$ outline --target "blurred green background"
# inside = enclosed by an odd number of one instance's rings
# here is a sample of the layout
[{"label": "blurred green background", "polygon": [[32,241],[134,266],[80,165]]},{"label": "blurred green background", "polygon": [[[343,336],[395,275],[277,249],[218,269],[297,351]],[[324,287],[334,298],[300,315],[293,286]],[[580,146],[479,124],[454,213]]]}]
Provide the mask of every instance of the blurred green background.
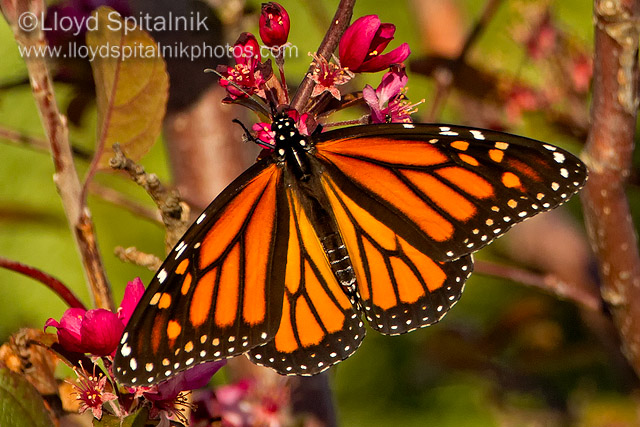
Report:
[{"label": "blurred green background", "polygon": [[[359,352],[333,370],[332,377],[341,424],[348,426],[502,426],[560,425],[614,426],[638,425],[637,381],[619,355],[593,333],[580,310],[571,303],[509,281],[474,274],[461,300],[439,325],[398,337],[386,337],[370,331]],[[49,154],[0,139],[0,255],[41,269],[66,283],[87,305],[91,304],[80,262],[52,179],[53,167]],[[146,284],[152,276],[151,271],[119,261],[113,254],[114,246],[134,246],[142,251],[163,256],[163,229],[95,196],[88,197],[107,274],[119,304],[126,283],[139,275]],[[479,67],[536,83],[544,79],[539,68],[528,58],[525,48],[513,38],[513,31],[523,19],[522,10],[542,1],[504,1],[469,55],[469,62]],[[48,317],[59,318],[67,307],[58,297],[35,281],[0,269],[0,343],[22,326],[41,327]],[[25,77],[27,72],[6,22],[0,20],[0,95],[0,127],[20,131],[26,135],[43,137],[43,131],[28,86],[6,86]],[[298,81],[310,64],[306,53],[315,50],[323,35],[315,7],[332,16],[337,1],[327,1],[311,7],[304,1],[282,0],[291,16],[292,28],[289,40],[298,47],[300,56],[286,63],[290,81]],[[405,41],[412,46],[412,59],[428,53],[415,12],[422,2],[358,1],[354,17],[374,13],[398,26],[392,48]],[[589,50],[592,44],[592,4],[583,0],[563,0],[549,3],[555,24]],[[526,114],[510,131],[531,137],[548,140],[579,154],[583,142],[544,126],[539,113]],[[79,147],[91,150],[96,139],[95,108],[91,106],[80,127],[71,127],[71,140]],[[147,195],[127,179],[102,172],[94,179],[152,207]],[[427,99],[420,113],[428,111],[434,87],[433,79],[410,73],[408,96],[413,100]],[[171,181],[165,151],[160,141],[141,163],[167,183]],[[478,18],[484,2],[460,0],[452,2],[457,6],[467,31]],[[439,120],[454,123],[474,123],[451,101]],[[480,252],[477,258],[505,262],[506,245],[501,241]],[[58,101],[64,111],[72,94],[68,85],[56,85]],[[577,198],[563,208],[581,228]],[[380,74],[359,79],[357,84],[379,84]],[[78,172],[83,176],[89,164],[77,161]],[[251,1],[247,10],[259,11],[259,2]],[[258,33],[257,26],[245,29]]]}]

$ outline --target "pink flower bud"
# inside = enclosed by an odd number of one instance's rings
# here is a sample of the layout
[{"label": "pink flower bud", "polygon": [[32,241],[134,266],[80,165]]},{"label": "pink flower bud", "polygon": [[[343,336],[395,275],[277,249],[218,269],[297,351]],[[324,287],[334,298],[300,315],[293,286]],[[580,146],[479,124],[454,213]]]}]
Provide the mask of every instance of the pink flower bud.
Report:
[{"label": "pink flower bud", "polygon": [[341,65],[354,73],[363,72],[375,72],[384,70],[394,64],[403,62],[410,54],[409,45],[405,43],[390,52],[381,54],[394,37],[395,31],[395,25],[387,23],[382,23],[377,15],[367,15],[356,20],[344,33],[339,44],[339,56]]},{"label": "pink flower bud", "polygon": [[259,22],[259,33],[265,45],[269,47],[276,47],[284,45],[287,41],[290,28],[290,23],[289,16],[285,9],[280,4],[273,2],[263,3],[262,6]]}]

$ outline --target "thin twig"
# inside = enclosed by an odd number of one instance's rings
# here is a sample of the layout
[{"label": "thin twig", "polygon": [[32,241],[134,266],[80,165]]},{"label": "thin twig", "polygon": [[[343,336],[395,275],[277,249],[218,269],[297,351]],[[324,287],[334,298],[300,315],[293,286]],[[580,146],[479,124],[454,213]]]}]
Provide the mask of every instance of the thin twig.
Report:
[{"label": "thin twig", "polygon": [[89,186],[89,191],[93,194],[108,202],[125,209],[135,215],[152,221],[156,223],[162,223],[162,217],[158,210],[150,208],[126,196],[122,193],[109,187],[104,186],[95,182],[91,182]]},{"label": "thin twig", "polygon": [[554,275],[546,274],[538,274],[519,268],[486,261],[477,261],[474,268],[476,273],[499,277],[540,289],[546,292],[551,293],[563,299],[571,301],[581,306],[593,311],[597,311],[601,310],[601,300],[597,293],[588,293],[586,289],[582,287],[572,285],[564,282]]},{"label": "thin twig", "polygon": [[11,129],[0,127],[0,138],[7,140],[16,144],[31,147],[36,149],[45,151],[49,152],[49,143],[47,140],[26,135],[18,131]]},{"label": "thin twig", "polygon": [[483,11],[479,20],[475,24],[469,33],[459,54],[457,60],[460,61],[465,59],[469,51],[478,39],[479,37],[486,28],[493,18],[503,0],[488,0],[484,7]]},{"label": "thin twig", "polygon": [[[113,72],[113,85],[108,100],[108,105],[104,108],[104,113],[101,121],[99,116],[99,123],[102,127],[99,132],[95,153],[91,163],[86,173],[81,190],[81,201],[85,205],[88,192],[88,188],[99,168],[100,163],[104,153],[110,121],[113,113],[113,104],[114,104],[118,87],[118,81],[120,72],[122,65],[122,59],[120,56],[115,63],[115,68]],[[123,38],[119,41],[122,43]],[[118,47],[122,48],[122,44]]]},{"label": "thin twig", "polygon": [[[54,181],[61,198],[70,227],[74,235],[82,260],[84,269],[96,307],[114,310],[114,306],[110,286],[107,280],[98,247],[89,209],[81,201],[81,186],[73,161],[72,151],[68,136],[68,130],[66,118],[59,111],[46,58],[40,55],[34,55],[25,59],[34,98],[48,139],[55,170]],[[18,19],[28,13],[32,13],[35,17],[41,16],[46,7],[43,0],[2,0],[2,10],[13,31],[15,39],[25,52],[43,52],[46,44],[40,21],[36,19],[37,27],[32,31],[24,31],[18,24]]]},{"label": "thin twig", "polygon": [[56,278],[34,267],[30,266],[2,257],[0,257],[0,267],[19,273],[38,281],[45,285],[59,296],[72,308],[78,308],[87,309],[84,305],[66,285]]},{"label": "thin twig", "polygon": [[593,249],[598,258],[602,282],[602,297],[609,306],[623,343],[623,351],[638,375],[640,375],[640,303],[640,261],[636,231],[632,223],[628,201],[625,192],[625,186],[631,167],[638,102],[638,71],[637,54],[640,31],[638,20],[640,16],[640,2],[631,0],[595,0],[595,47],[591,126],[584,154],[585,161],[590,169],[589,180],[582,194],[582,198],[587,228]]},{"label": "thin twig", "polygon": [[166,227],[166,233],[165,242],[168,248],[172,247],[187,230],[189,223],[189,208],[181,199],[177,191],[169,189],[163,185],[155,174],[147,174],[142,166],[125,156],[118,144],[114,144],[113,148],[114,152],[114,156],[110,161],[110,166],[114,169],[122,170],[128,173],[131,178],[139,185],[144,188],[154,201],[160,210],[162,220]]},{"label": "thin twig", "polygon": [[[342,35],[349,25],[351,20],[355,0],[341,0],[330,27],[325,36],[318,49],[317,54],[329,61],[339,42]],[[315,83],[311,77],[314,67],[313,62],[293,98],[291,104],[292,109],[302,112],[309,99],[315,85]]]},{"label": "thin twig", "polygon": [[[18,145],[27,147],[41,151],[49,152],[49,143],[46,139],[30,136],[18,131],[0,126],[0,140],[5,140]],[[92,152],[81,147],[72,144],[72,153],[75,159],[89,161],[93,156]]]},{"label": "thin twig", "polygon": [[133,264],[147,268],[152,271],[158,270],[162,263],[162,260],[154,255],[145,253],[140,251],[134,247],[125,248],[120,246],[117,246],[114,251],[115,255],[124,262],[134,263]]}]

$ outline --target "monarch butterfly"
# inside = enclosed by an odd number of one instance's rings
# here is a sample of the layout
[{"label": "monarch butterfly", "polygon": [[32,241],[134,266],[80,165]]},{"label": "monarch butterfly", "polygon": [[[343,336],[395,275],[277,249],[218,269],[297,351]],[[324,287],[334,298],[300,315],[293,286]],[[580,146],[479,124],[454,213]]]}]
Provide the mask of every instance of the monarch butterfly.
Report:
[{"label": "monarch butterfly", "polygon": [[114,361],[116,377],[124,384],[149,386],[199,363],[247,353],[252,361],[283,374],[313,375],[352,355],[365,336],[364,316],[372,328],[384,334],[401,334],[436,323],[459,299],[474,266],[471,254],[506,232],[515,223],[564,203],[583,186],[588,174],[584,165],[570,153],[542,142],[498,132],[449,125],[385,124],[350,127],[304,137],[292,119],[283,114],[276,116],[272,125],[277,145],[272,155],[251,166],[211,203],[173,249],[149,285],[124,332]]}]

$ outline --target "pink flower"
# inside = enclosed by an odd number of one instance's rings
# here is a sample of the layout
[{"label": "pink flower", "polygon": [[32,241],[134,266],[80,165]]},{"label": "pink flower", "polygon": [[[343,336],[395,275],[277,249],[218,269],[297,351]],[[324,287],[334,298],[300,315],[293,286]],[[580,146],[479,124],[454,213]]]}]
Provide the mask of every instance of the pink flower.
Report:
[{"label": "pink flower", "polygon": [[377,15],[368,15],[358,19],[344,32],[339,45],[339,56],[342,66],[355,73],[362,72],[375,72],[383,70],[393,64],[403,62],[410,54],[409,45],[405,43],[388,53],[381,54],[393,38],[395,31],[395,25],[381,22]]},{"label": "pink flower", "polygon": [[218,83],[225,88],[232,99],[243,98],[257,93],[260,97],[264,95],[262,85],[266,82],[259,67],[261,59],[260,48],[256,38],[250,33],[242,33],[234,45],[232,52],[236,62],[236,66],[232,67],[224,65],[219,65],[216,70],[223,76]]},{"label": "pink flower", "polygon": [[584,93],[588,91],[591,82],[593,71],[593,65],[591,60],[592,59],[585,55],[578,55],[577,57],[572,59],[570,63],[571,78],[576,91],[580,93]]},{"label": "pink flower", "polygon": [[546,14],[542,20],[530,35],[526,42],[526,46],[528,53],[532,59],[539,60],[552,54],[557,45],[558,31],[552,22],[550,14]]},{"label": "pink flower", "polygon": [[52,318],[49,318],[45,323],[45,329],[50,326],[56,327],[58,330],[57,332],[59,344],[65,349],[69,351],[83,353],[85,348],[82,346],[81,331],[81,326],[86,310],[79,308],[69,308],[64,313],[59,322]]},{"label": "pink flower", "polygon": [[192,368],[182,372],[142,393],[152,404],[150,411],[151,418],[162,418],[161,424],[168,425],[169,418],[176,418],[185,425],[188,423],[184,412],[184,408],[189,407],[194,410],[193,406],[186,397],[184,392],[201,388],[206,386],[217,371],[226,364],[226,360],[221,361],[208,362],[197,365]]},{"label": "pink flower", "polygon": [[98,356],[106,356],[114,353],[126,325],[135,307],[144,293],[144,286],[138,277],[132,282],[128,283],[123,300],[117,314],[105,309],[96,309],[86,310],[79,308],[71,308],[66,310],[59,322],[50,317],[46,322],[44,328],[52,326],[57,328],[58,342],[65,350],[78,353],[88,353]]},{"label": "pink flower", "polygon": [[106,391],[107,381],[107,377],[101,374],[95,375],[95,364],[93,375],[89,375],[84,369],[80,370],[74,369],[78,378],[77,383],[72,385],[76,391],[77,398],[80,402],[80,414],[90,409],[94,417],[98,419],[102,419],[103,404],[109,401],[116,400],[117,396],[110,392]]},{"label": "pink flower", "polygon": [[226,364],[226,359],[220,361],[206,362],[195,366],[185,371],[180,372],[168,380],[157,385],[157,390],[146,392],[143,395],[152,401],[163,401],[175,399],[182,391],[188,391],[200,388],[206,386],[216,372]]},{"label": "pink flower", "polygon": [[414,110],[416,105],[410,105],[406,100],[403,91],[408,80],[404,66],[392,66],[391,70],[384,75],[380,85],[375,90],[370,85],[366,85],[363,91],[363,97],[371,111],[371,119],[372,123],[390,123],[401,122],[406,123],[411,121],[410,115]]},{"label": "pink flower", "polygon": [[86,312],[82,320],[80,331],[83,353],[89,353],[98,356],[105,356],[114,352],[122,335],[125,326],[115,313],[104,309],[93,309]]},{"label": "pink flower", "polygon": [[542,107],[541,101],[533,89],[519,84],[515,84],[507,95],[505,102],[505,110],[507,118],[511,122],[515,122],[521,119],[521,117],[524,112],[533,111]]},{"label": "pink flower", "polygon": [[285,9],[279,4],[275,2],[262,3],[261,13],[259,21],[259,30],[260,36],[266,46],[271,47],[276,47],[281,46],[287,43],[290,27],[290,23],[289,16]]},{"label": "pink flower", "polygon": [[215,392],[216,399],[212,407],[213,415],[222,417],[222,425],[226,427],[239,427],[259,425],[273,427],[291,424],[290,414],[286,411],[290,399],[288,387],[283,383],[278,381],[270,383],[244,379],[236,383],[220,387]]},{"label": "pink flower", "polygon": [[341,94],[337,86],[347,83],[354,75],[350,70],[329,62],[323,56],[313,55],[314,61],[314,68],[311,74],[311,77],[316,84],[310,97],[316,97],[326,91],[330,93],[335,98],[339,100],[341,99]]},{"label": "pink flower", "polygon": [[255,68],[256,64],[261,61],[260,48],[259,44],[256,38],[253,34],[244,31],[238,38],[233,47],[232,53],[237,64],[242,65],[246,65],[252,68]]}]

